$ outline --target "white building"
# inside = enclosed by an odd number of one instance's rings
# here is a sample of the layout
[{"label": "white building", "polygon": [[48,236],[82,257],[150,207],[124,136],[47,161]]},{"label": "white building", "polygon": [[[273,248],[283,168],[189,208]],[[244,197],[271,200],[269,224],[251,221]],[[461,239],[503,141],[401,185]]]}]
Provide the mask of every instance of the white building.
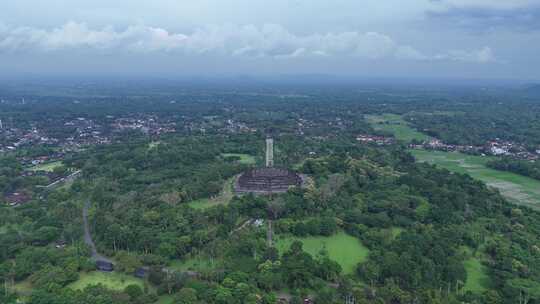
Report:
[{"label": "white building", "polygon": [[507,151],[505,149],[497,147],[491,147],[491,150],[490,150],[493,155],[502,155],[506,153]]}]

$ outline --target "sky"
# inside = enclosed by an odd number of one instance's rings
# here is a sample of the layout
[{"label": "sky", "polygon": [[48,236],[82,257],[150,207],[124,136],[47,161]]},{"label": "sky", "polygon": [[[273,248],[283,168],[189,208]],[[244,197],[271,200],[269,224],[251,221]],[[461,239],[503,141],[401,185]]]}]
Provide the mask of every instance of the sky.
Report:
[{"label": "sky", "polygon": [[15,0],[2,3],[0,11],[0,77],[33,75],[52,76],[127,76],[172,77],[176,76],[295,75],[320,74],[359,77],[381,77],[507,79],[540,80],[540,0],[257,0],[47,0]]}]

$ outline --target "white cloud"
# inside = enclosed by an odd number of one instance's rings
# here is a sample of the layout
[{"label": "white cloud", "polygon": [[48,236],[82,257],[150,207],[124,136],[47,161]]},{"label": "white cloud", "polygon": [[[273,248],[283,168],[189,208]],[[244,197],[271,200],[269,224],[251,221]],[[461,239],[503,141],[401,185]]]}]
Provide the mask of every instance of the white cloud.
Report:
[{"label": "white cloud", "polygon": [[429,57],[423,54],[417,50],[410,46],[402,46],[397,49],[396,53],[396,57],[402,59],[408,59],[422,61],[431,59]]},{"label": "white cloud", "polygon": [[488,47],[483,48],[478,50],[468,51],[458,50],[454,50],[441,54],[434,56],[435,59],[440,60],[444,60],[465,62],[488,63],[497,61],[495,56],[493,53],[492,49]]},{"label": "white cloud", "polygon": [[270,24],[257,27],[253,25],[239,26],[235,25],[209,26],[197,29],[190,33],[173,33],[161,28],[140,25],[132,26],[120,31],[107,27],[97,30],[91,29],[84,23],[70,22],[61,27],[50,30],[46,30],[26,27],[12,28],[0,25],[0,52],[50,52],[83,50],[101,53],[141,53],[164,52],[192,55],[214,55],[259,58],[269,57],[280,59],[288,59],[313,56],[324,57],[348,57],[374,60],[386,58],[421,61],[434,60],[444,60],[487,63],[495,60],[492,50],[488,47],[477,51],[456,50],[433,56],[426,55],[409,45],[401,45],[387,35],[375,32],[362,33],[353,31],[335,33],[296,35],[279,25]]}]

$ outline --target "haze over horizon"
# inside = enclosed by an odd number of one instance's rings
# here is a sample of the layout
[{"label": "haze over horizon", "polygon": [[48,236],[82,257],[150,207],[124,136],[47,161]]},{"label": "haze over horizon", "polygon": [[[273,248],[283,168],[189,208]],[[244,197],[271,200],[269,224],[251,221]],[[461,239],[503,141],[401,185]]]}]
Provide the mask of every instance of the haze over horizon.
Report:
[{"label": "haze over horizon", "polygon": [[388,1],[316,0],[277,1],[245,0],[202,0],[194,2],[166,0],[147,1],[57,0],[37,3],[31,0],[20,0],[3,4],[0,15],[0,77],[82,75],[96,75],[165,77],[194,75],[207,76],[255,75],[260,76],[273,76],[285,74],[325,74],[342,76],[381,77],[403,77],[540,79],[540,0],[491,1],[487,0],[436,0]]}]

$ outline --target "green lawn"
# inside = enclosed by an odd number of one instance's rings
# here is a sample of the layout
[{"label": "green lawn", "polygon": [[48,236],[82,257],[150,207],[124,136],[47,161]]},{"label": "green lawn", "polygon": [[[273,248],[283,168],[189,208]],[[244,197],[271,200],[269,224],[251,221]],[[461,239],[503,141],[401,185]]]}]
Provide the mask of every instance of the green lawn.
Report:
[{"label": "green lawn", "polygon": [[476,179],[483,181],[488,185],[497,188],[506,197],[514,203],[528,206],[540,210],[540,181],[530,178],[509,172],[496,170],[486,167],[486,163],[493,157],[473,156],[455,152],[432,151],[422,150],[411,150],[411,152],[419,162],[426,162],[434,164],[454,172],[465,173]]},{"label": "green lawn", "polygon": [[30,168],[29,169],[29,170],[34,171],[44,171],[51,172],[57,167],[62,166],[62,162],[60,161],[53,161],[55,162],[50,162],[37,165]]},{"label": "green lawn", "polygon": [[357,238],[348,235],[344,232],[342,232],[330,237],[307,237],[303,238],[291,237],[278,237],[276,240],[276,247],[280,253],[282,253],[289,249],[293,241],[298,240],[302,241],[304,251],[316,257],[323,248],[327,250],[330,258],[340,264],[345,274],[349,274],[354,273],[357,265],[367,259],[369,251]]},{"label": "green lawn", "polygon": [[232,153],[222,153],[221,156],[224,157],[238,157],[240,158],[239,163],[250,165],[254,165],[256,162],[256,160],[254,156],[248,154]]},{"label": "green lawn", "polygon": [[490,284],[490,279],[486,272],[485,266],[483,266],[478,258],[470,258],[464,262],[464,266],[466,270],[467,274],[467,279],[465,285],[463,289],[464,291],[468,291],[480,293],[484,291],[489,288]]},{"label": "green lawn", "polygon": [[410,142],[415,139],[421,141],[428,140],[430,137],[416,130],[409,125],[409,123],[402,119],[401,115],[391,114],[384,114],[382,115],[366,115],[367,122],[376,130],[386,131],[393,134],[396,139],[406,142]]},{"label": "green lawn", "polygon": [[94,271],[95,272],[84,273],[80,273],[80,279],[68,285],[67,287],[76,290],[81,290],[88,286],[92,285],[103,284],[107,288],[113,290],[121,291],[126,287],[133,284],[138,285],[142,288],[144,288],[143,280],[129,275],[115,272],[109,273]]},{"label": "green lawn", "polygon": [[233,184],[237,177],[232,177],[225,182],[222,190],[220,194],[213,198],[206,198],[193,201],[188,203],[189,206],[195,209],[205,209],[222,204],[226,204],[232,199],[234,195],[233,190]]},{"label": "green lawn", "polygon": [[173,295],[164,295],[160,296],[158,301],[154,303],[159,304],[172,304],[176,301],[175,300]]}]

